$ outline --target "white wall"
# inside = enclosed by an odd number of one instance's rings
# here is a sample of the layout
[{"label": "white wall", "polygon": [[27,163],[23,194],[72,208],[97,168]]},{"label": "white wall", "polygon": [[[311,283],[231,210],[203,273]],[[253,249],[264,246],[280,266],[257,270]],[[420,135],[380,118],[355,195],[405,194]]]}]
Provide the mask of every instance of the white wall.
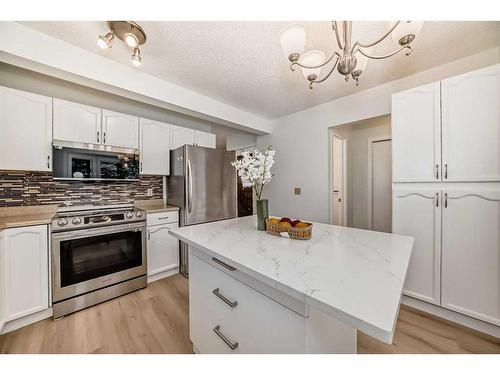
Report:
[{"label": "white wall", "polygon": [[[330,143],[329,134],[329,127],[358,121],[369,118],[390,114],[390,100],[393,93],[491,65],[499,62],[499,48],[494,48],[441,66],[333,101],[277,119],[273,123],[273,133],[258,137],[258,144],[261,149],[271,144],[277,152],[273,180],[265,189],[264,196],[270,199],[270,212],[274,215],[296,216],[325,223],[330,222],[330,202],[329,185],[330,181],[329,152]],[[298,196],[293,195],[293,187],[302,187],[302,195]]]}]

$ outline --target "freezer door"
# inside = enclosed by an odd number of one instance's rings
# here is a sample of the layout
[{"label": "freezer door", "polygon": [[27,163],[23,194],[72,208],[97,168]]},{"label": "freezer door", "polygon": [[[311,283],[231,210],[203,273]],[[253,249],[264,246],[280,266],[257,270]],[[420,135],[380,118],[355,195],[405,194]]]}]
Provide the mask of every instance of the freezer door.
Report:
[{"label": "freezer door", "polygon": [[235,153],[196,146],[185,146],[185,167],[186,185],[185,190],[184,225],[189,225],[232,218],[237,217],[237,192],[236,173],[234,167],[231,166],[231,162],[235,160]]}]

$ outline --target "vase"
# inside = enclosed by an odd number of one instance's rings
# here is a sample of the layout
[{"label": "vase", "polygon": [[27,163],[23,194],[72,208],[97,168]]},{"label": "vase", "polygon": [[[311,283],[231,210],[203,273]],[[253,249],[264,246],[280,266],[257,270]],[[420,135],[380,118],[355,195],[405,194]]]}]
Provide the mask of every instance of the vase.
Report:
[{"label": "vase", "polygon": [[268,200],[267,199],[263,199],[261,200],[257,200],[256,205],[257,203],[257,214],[258,222],[257,229],[260,231],[265,231],[266,229],[266,220],[269,216],[268,204]]}]

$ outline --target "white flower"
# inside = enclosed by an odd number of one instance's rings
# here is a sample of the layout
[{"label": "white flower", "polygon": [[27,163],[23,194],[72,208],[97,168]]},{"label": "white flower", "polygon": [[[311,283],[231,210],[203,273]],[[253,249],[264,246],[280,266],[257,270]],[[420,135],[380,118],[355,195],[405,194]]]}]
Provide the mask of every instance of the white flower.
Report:
[{"label": "white flower", "polygon": [[264,186],[270,182],[273,176],[271,169],[274,164],[275,151],[270,147],[262,154],[258,149],[252,152],[246,151],[241,154],[242,158],[241,159],[231,163],[235,168],[244,188],[252,187],[254,188],[258,199],[260,200]]}]

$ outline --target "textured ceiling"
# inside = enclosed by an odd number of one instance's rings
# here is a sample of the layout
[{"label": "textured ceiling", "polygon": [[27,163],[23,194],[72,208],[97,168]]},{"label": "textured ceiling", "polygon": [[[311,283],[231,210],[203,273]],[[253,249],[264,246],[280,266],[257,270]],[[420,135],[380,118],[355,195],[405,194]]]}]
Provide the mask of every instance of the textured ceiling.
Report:
[{"label": "textured ceiling", "polygon": [[[386,60],[370,60],[357,88],[352,81],[346,84],[342,76],[335,74],[326,82],[310,90],[300,71],[291,72],[287,62],[282,54],[278,39],[279,30],[289,22],[196,22],[138,21],[147,34],[147,43],[141,48],[143,60],[141,70],[168,81],[263,117],[272,119],[304,109],[461,58],[498,45],[500,30],[500,22],[426,22],[420,34],[413,44],[414,50],[411,56],[398,55]],[[130,64],[131,51],[121,41],[115,40],[110,50],[100,50],[96,44],[96,36],[107,31],[106,21],[59,22],[22,22],[23,24],[55,37],[125,64]],[[333,47],[333,35],[329,22],[302,22],[308,33],[305,50],[320,49],[329,54]],[[387,26],[388,22],[353,22],[354,39],[368,41],[379,36]],[[396,46],[390,37],[374,50],[373,54],[381,54]]]}]

